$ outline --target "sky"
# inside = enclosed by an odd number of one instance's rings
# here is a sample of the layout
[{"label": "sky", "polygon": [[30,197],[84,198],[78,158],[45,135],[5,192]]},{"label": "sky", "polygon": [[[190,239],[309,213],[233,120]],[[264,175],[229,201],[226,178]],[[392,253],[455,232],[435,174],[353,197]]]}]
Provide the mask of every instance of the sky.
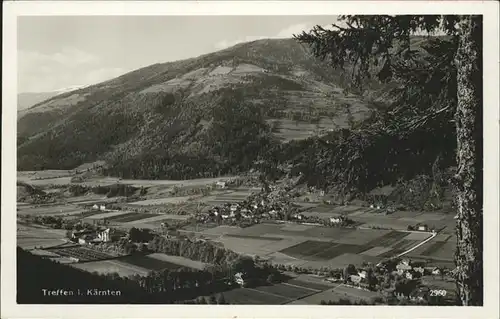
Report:
[{"label": "sky", "polygon": [[18,92],[48,92],[78,86],[94,84],[113,78],[130,71],[156,63],[161,63],[194,57],[226,48],[241,42],[265,38],[287,38],[304,30],[309,30],[316,25],[325,26],[335,22],[336,18],[331,16],[141,16],[26,16],[18,18]]}]

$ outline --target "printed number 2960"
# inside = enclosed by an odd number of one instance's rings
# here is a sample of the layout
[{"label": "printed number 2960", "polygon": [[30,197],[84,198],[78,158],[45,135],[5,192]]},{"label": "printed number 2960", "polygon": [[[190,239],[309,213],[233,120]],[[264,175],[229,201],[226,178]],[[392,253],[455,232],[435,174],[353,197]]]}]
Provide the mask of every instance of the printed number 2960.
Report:
[{"label": "printed number 2960", "polygon": [[446,296],[446,290],[430,290],[430,296]]}]

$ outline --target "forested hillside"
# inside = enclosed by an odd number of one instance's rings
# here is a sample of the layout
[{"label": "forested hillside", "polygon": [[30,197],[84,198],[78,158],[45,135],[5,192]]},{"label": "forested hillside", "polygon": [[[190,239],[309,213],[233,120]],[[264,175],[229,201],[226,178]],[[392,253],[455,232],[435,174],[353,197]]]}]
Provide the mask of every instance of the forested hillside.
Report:
[{"label": "forested hillside", "polygon": [[[37,105],[21,114],[18,123],[18,170],[57,169],[72,169],[82,164],[99,160],[106,161],[105,174],[129,178],[162,179],[184,179],[242,173],[254,168],[274,178],[287,174],[295,175],[302,174],[302,181],[323,188],[337,187],[345,193],[362,193],[382,185],[396,183],[423,175],[442,180],[442,172],[454,164],[454,128],[451,122],[452,106],[432,117],[414,121],[434,100],[443,98],[439,87],[443,85],[453,86],[452,80],[436,80],[448,71],[439,68],[451,59],[455,44],[445,38],[414,38],[411,43],[415,49],[414,65],[401,64],[393,81],[383,84],[372,80],[365,83],[361,97],[356,90],[347,90],[350,77],[349,67],[344,71],[333,69],[312,54],[310,50],[293,39],[281,40],[261,40],[237,45],[225,50],[187,60],[150,66],[124,75],[112,80],[55,97]],[[455,97],[447,99],[453,103]]]}]

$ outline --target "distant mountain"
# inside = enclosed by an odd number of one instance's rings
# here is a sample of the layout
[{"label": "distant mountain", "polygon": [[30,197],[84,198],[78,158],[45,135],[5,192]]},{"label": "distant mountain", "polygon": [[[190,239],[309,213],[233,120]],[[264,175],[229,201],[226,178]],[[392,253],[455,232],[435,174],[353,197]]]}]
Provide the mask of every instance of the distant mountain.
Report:
[{"label": "distant mountain", "polygon": [[55,96],[19,113],[18,126],[18,169],[25,170],[48,168],[71,169],[85,163],[101,160],[107,161],[113,175],[148,178],[190,178],[232,173],[248,169],[271,148],[288,141],[299,140],[351,124],[370,115],[370,103],[359,96],[344,91],[346,80],[343,73],[330,67],[312,56],[309,49],[292,39],[273,39],[243,43],[227,49],[187,60],[152,65],[108,81]]},{"label": "distant mountain", "polygon": [[22,111],[35,105],[48,99],[58,95],[78,89],[85,86],[73,86],[53,91],[47,92],[27,92],[19,93],[17,97],[18,99],[18,111]]}]

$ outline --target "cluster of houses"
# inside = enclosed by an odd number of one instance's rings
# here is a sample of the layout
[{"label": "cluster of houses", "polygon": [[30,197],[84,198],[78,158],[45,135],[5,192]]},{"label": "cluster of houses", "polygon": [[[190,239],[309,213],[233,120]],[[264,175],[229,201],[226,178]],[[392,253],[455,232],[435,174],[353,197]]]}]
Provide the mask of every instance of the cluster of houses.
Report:
[{"label": "cluster of houses", "polygon": [[442,269],[438,267],[425,267],[423,262],[413,262],[409,259],[404,258],[396,266],[395,270],[397,274],[405,277],[410,280],[418,278],[424,275],[430,275],[428,274],[437,275],[442,275]]},{"label": "cluster of houses", "polygon": [[71,237],[72,240],[82,245],[88,244],[89,245],[97,244],[105,242],[111,242],[119,240],[121,238],[126,236],[126,232],[117,230],[115,229],[107,228],[105,229],[91,230],[73,231]]},{"label": "cluster of houses", "polygon": [[[426,267],[422,262],[413,262],[408,259],[402,259],[396,265],[388,263],[381,263],[377,264],[376,269],[377,269],[376,273],[385,272],[396,274],[409,280],[414,280],[419,278],[424,275],[443,275],[445,270],[438,267]],[[337,272],[330,277],[325,279],[326,281],[333,282],[345,282],[362,289],[369,289],[368,278],[368,272],[364,269],[357,269],[355,273],[350,273],[345,281],[344,275],[341,271]],[[408,293],[399,291],[395,289],[390,289],[390,294],[391,294],[398,299],[406,299],[414,301],[424,301],[428,295],[428,289],[419,287],[419,288],[409,294]]]},{"label": "cluster of houses", "polygon": [[[254,195],[239,203],[226,203],[220,206],[216,206],[206,211],[199,213],[197,217],[199,222],[206,222],[216,220],[220,220],[228,222],[244,221],[253,222],[257,222],[261,219],[282,219],[289,214],[296,216],[290,211],[294,209],[284,197],[283,194],[276,194],[273,192],[271,193]],[[225,182],[217,182],[216,185],[222,188],[226,186]]]}]

